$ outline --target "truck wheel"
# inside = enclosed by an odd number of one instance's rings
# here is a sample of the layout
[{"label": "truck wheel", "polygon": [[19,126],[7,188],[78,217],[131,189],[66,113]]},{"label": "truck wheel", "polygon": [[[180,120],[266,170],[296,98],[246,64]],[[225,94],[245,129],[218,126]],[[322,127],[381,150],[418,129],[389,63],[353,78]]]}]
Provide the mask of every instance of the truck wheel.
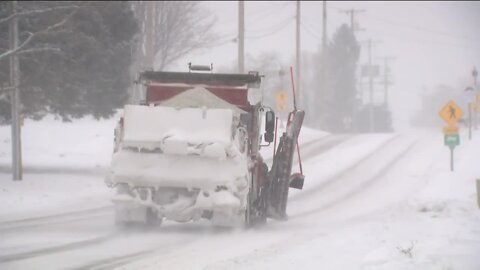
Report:
[{"label": "truck wheel", "polygon": [[158,212],[154,209],[150,207],[149,206],[146,210],[146,216],[145,225],[148,227],[152,227],[161,225],[162,221],[162,217],[160,217],[158,216]]},{"label": "truck wheel", "polygon": [[256,201],[252,202],[249,201],[246,213],[246,227],[249,228],[259,226],[265,224],[267,221],[267,219],[266,202],[264,197],[262,193],[259,198]]},{"label": "truck wheel", "polygon": [[116,227],[124,229],[125,228],[129,227],[129,225],[133,224],[128,220],[127,216],[126,211],[123,207],[117,204],[116,206],[115,204],[114,222]]}]

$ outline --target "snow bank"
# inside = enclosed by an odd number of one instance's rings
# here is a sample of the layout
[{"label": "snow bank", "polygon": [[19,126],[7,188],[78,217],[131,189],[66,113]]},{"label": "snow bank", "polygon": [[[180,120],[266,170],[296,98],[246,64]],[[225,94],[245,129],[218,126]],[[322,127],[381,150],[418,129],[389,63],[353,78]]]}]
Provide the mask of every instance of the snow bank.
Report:
[{"label": "snow bank", "polygon": [[[23,165],[27,167],[70,168],[91,169],[100,167],[105,169],[109,165],[113,148],[113,131],[118,120],[118,116],[105,120],[96,120],[91,117],[87,117],[80,119],[76,119],[69,123],[63,122],[51,116],[46,117],[39,121],[26,119],[22,127],[22,151]],[[11,131],[10,126],[0,126],[0,166],[10,168],[11,164]]]}]

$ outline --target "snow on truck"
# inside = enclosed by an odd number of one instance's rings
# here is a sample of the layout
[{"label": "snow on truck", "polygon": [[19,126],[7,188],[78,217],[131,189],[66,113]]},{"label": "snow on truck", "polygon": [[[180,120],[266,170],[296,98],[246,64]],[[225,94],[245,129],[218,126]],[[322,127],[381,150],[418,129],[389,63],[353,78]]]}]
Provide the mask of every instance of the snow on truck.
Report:
[{"label": "snow on truck", "polygon": [[[298,145],[297,140],[304,117],[304,111],[295,109],[289,113],[286,129],[277,142],[276,118],[274,112],[260,102],[253,105],[248,102],[248,89],[259,89],[261,78],[257,71],[246,74],[228,74],[212,73],[209,66],[190,66],[190,72],[171,72],[147,71],[140,73],[138,82],[143,85],[147,98],[140,104],[126,105],[115,131],[115,142],[110,171],[104,182],[114,189],[115,221],[118,226],[132,223],[159,224],[163,219],[184,222],[207,219],[220,226],[254,225],[265,223],[268,218],[285,219],[289,187],[302,189],[304,180],[303,173],[291,173],[294,153]],[[274,141],[274,153],[270,169],[259,152],[261,147],[268,146]]]}]

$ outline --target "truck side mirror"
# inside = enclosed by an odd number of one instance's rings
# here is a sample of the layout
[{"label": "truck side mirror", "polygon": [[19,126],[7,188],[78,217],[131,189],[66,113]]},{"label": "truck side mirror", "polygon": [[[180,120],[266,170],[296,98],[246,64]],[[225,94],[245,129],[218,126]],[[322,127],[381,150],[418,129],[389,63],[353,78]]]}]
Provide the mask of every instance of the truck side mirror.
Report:
[{"label": "truck side mirror", "polygon": [[274,137],[275,121],[275,113],[272,111],[268,111],[266,112],[265,132],[264,137],[266,142],[270,143],[273,142]]}]

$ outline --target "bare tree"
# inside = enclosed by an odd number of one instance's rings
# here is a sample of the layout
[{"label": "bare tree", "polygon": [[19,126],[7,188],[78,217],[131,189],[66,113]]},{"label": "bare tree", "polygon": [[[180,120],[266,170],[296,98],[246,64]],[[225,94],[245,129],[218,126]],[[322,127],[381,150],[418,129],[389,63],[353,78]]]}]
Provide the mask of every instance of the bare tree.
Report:
[{"label": "bare tree", "polygon": [[[182,57],[193,51],[208,47],[215,41],[215,37],[211,32],[216,19],[206,9],[202,7],[202,3],[198,1],[156,1],[156,5],[155,19],[156,23],[155,28],[155,49],[156,53],[155,62],[155,69],[162,70]],[[141,27],[145,34],[145,11],[147,7],[144,0],[137,2],[132,2],[132,6]],[[136,56],[141,55],[145,45],[145,37],[139,36],[137,42],[137,49]],[[141,61],[141,57],[137,57],[137,61]],[[142,64],[136,64],[142,67]]]},{"label": "bare tree", "polygon": [[[57,6],[46,8],[28,10],[24,10],[20,12],[13,13],[4,18],[0,18],[0,24],[6,23],[16,17],[28,17],[55,11],[60,10],[68,9],[73,10],[59,21],[39,31],[33,33],[31,32],[26,32],[27,36],[20,44],[18,47],[9,49],[1,53],[0,54],[0,61],[5,60],[13,54],[30,53],[40,51],[45,51],[49,50],[54,51],[59,51],[59,48],[51,47],[48,46],[28,48],[28,46],[34,39],[39,37],[50,32],[58,29],[62,27],[70,18],[76,14],[81,6],[77,5],[67,5],[63,6]],[[89,2],[81,4],[83,6]]]},{"label": "bare tree", "polygon": [[159,1],[156,6],[156,40],[155,44],[156,50],[156,60],[157,67],[161,70],[183,56],[197,49],[203,48],[210,44],[214,39],[211,31],[215,21],[207,11],[200,6],[201,2],[177,1]]}]

